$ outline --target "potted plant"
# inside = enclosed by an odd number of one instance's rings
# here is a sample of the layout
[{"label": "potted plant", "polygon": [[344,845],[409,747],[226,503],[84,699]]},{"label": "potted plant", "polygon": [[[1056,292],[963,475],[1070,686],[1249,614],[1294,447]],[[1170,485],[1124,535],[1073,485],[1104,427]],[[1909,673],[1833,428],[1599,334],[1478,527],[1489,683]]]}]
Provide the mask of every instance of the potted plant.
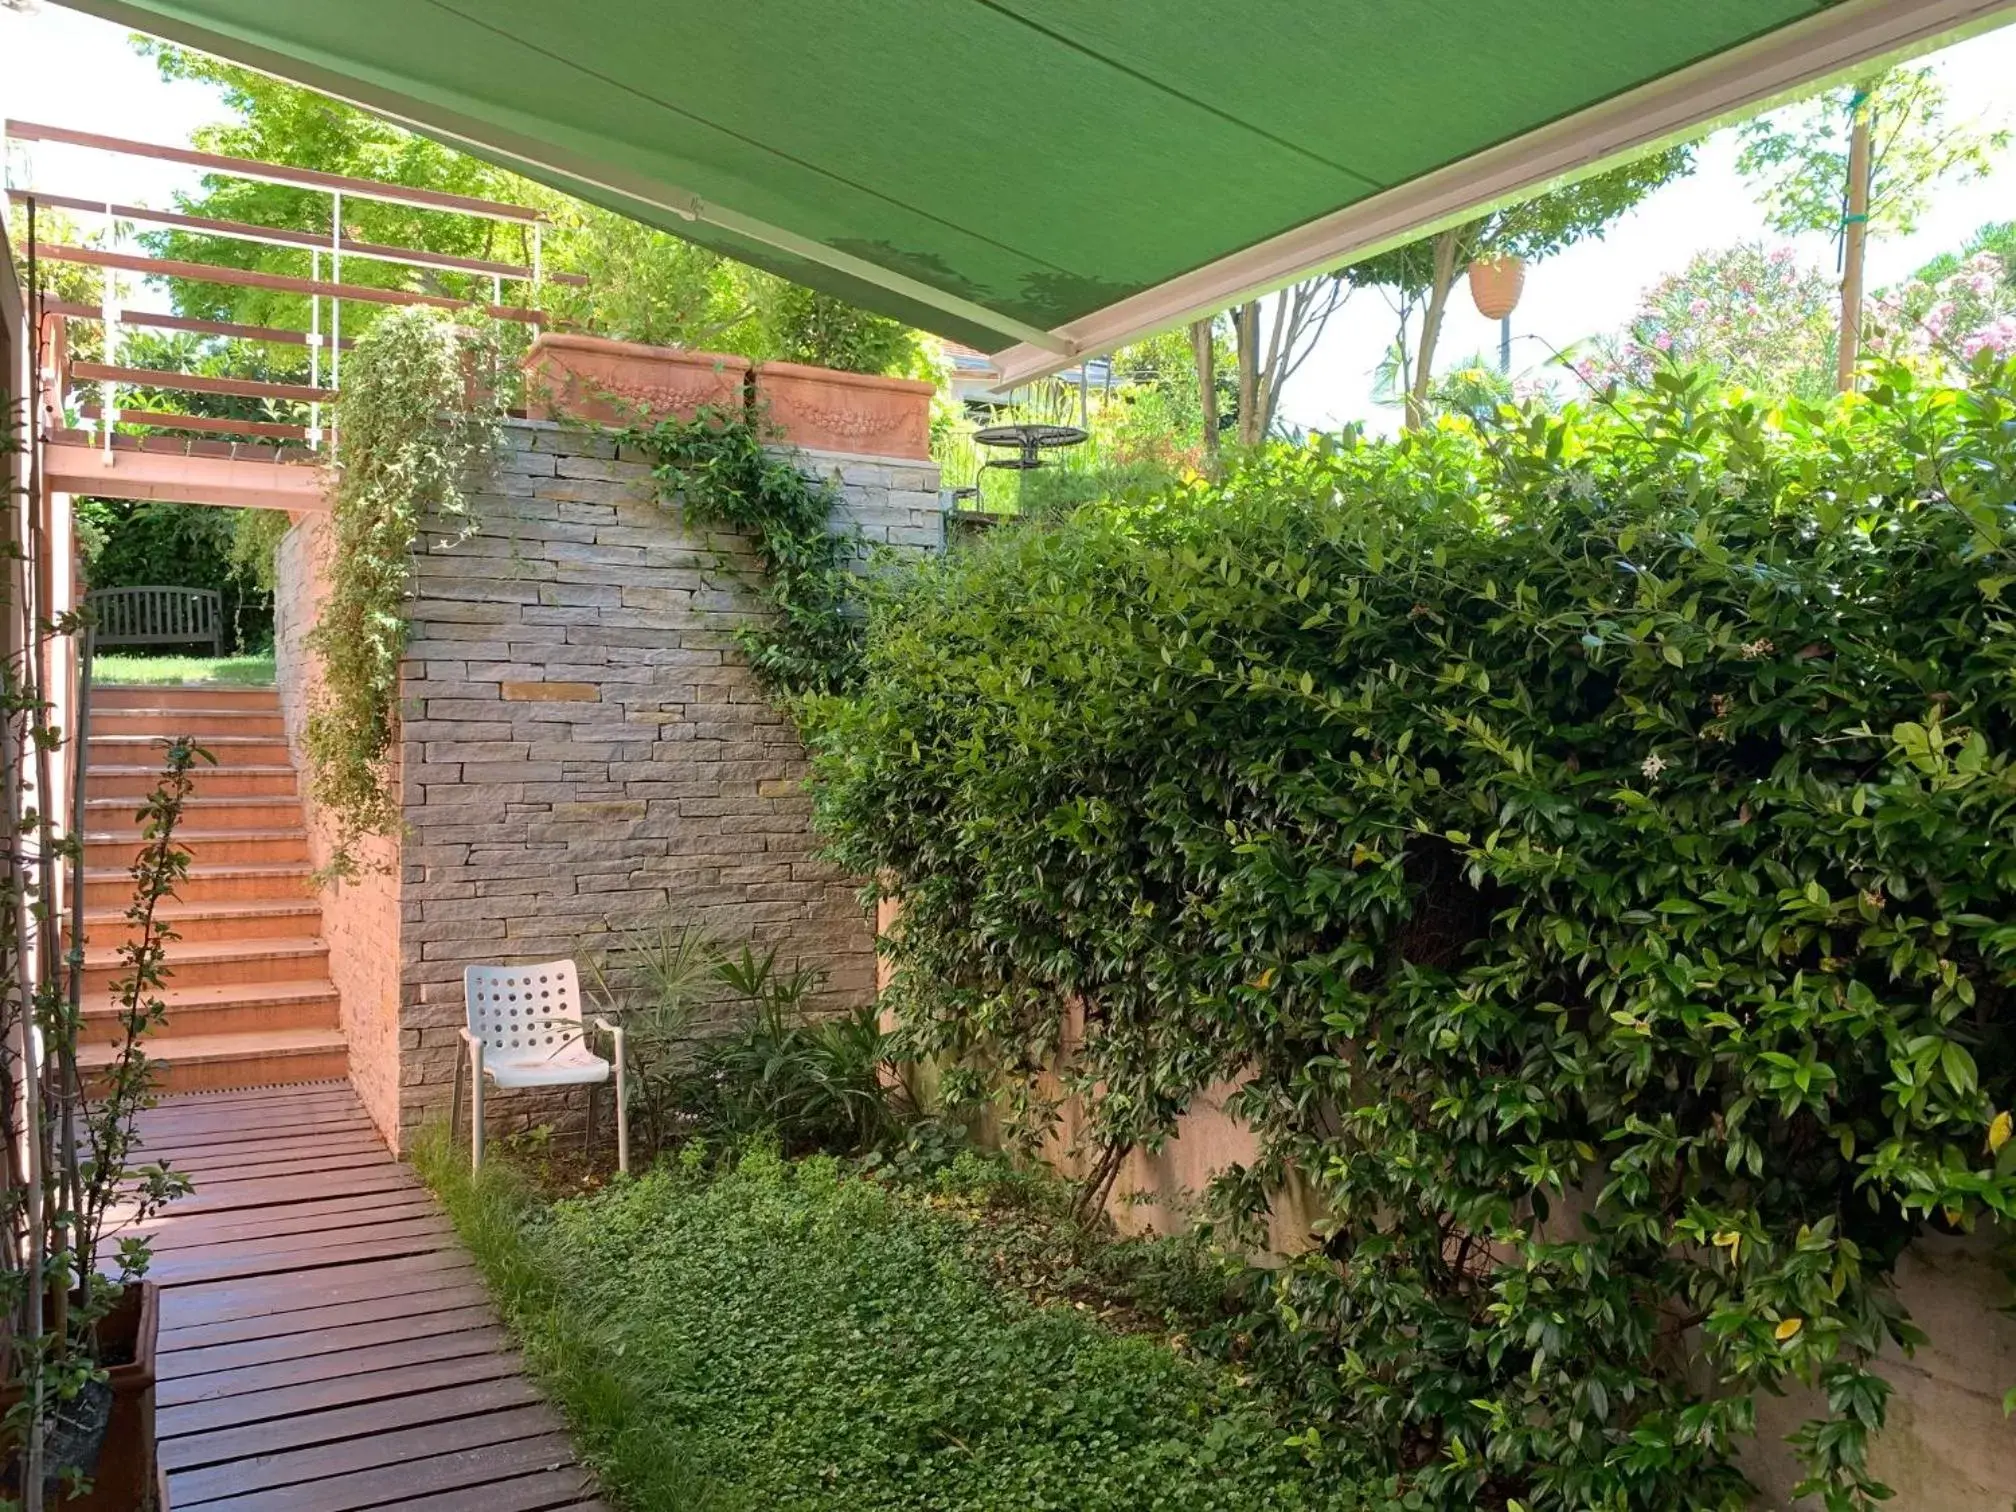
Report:
[{"label": "potted plant", "polygon": [[[169,742],[163,778],[140,808],[142,847],[132,866],[134,889],[113,995],[118,1008],[112,1057],[86,1084],[79,1070],[81,943],[56,960],[46,869],[8,871],[9,903],[0,938],[9,966],[9,1127],[24,1132],[25,1171],[10,1170],[4,1277],[9,1326],[0,1397],[0,1431],[8,1453],[3,1491],[30,1512],[56,1505],[74,1512],[133,1512],[155,1495],[154,1368],[159,1295],[143,1278],[150,1258],[147,1238],[118,1231],[143,1224],[190,1184],[163,1164],[136,1161],[138,1115],[153,1102],[154,1071],[142,1041],[164,1018],[165,945],[175,937],[158,911],[187,873],[188,853],[174,841],[196,763],[209,755],[185,739]],[[45,814],[20,811],[22,755],[46,747],[34,734],[47,717],[45,701],[27,697],[27,743],[5,740],[9,816],[18,835],[37,837],[36,855],[81,854],[74,841],[56,841]]]}]

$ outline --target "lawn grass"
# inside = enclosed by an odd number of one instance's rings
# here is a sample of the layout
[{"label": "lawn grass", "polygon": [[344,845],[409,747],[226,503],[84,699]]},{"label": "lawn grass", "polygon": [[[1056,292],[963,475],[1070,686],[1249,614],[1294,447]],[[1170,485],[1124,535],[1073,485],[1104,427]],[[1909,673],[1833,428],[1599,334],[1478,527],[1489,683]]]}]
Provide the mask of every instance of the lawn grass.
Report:
[{"label": "lawn grass", "polygon": [[100,653],[93,658],[93,679],[95,683],[137,685],[194,685],[211,684],[241,686],[273,685],[275,678],[275,658],[271,652],[221,657],[178,656],[146,656]]},{"label": "lawn grass", "polygon": [[442,1197],[537,1377],[568,1415],[581,1456],[596,1469],[613,1504],[640,1512],[908,1512],[912,1509],[1096,1512],[1160,1507],[1195,1512],[1268,1512],[1351,1506],[1292,1450],[1274,1408],[1222,1367],[1185,1356],[1158,1332],[1119,1332],[1071,1301],[1043,1304],[997,1281],[998,1258],[956,1173],[932,1186],[886,1185],[826,1157],[788,1162],[760,1149],[712,1171],[695,1159],[549,1206],[525,1178],[495,1159],[478,1180],[438,1136],[421,1142],[414,1161]]}]

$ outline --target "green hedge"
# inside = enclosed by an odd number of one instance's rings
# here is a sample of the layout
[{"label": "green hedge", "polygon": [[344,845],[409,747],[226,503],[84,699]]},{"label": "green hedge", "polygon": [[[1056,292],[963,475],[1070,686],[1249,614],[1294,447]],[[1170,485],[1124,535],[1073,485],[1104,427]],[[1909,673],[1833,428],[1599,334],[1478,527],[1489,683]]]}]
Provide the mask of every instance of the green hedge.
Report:
[{"label": "green hedge", "polygon": [[1157,1143],[1200,1086],[1233,1075],[1265,1153],[1213,1193],[1223,1211],[1251,1219],[1291,1165],[1333,1215],[1314,1249],[1251,1281],[1250,1358],[1296,1383],[1317,1439],[1398,1507],[1679,1508],[1739,1505],[1731,1444],[1751,1428],[1753,1392],[1795,1377],[1822,1386],[1829,1408],[1795,1442],[1829,1508],[1876,1497],[1863,1457],[1889,1388],[1866,1367],[1884,1341],[1915,1338],[1890,1284],[1899,1251],[1925,1228],[1969,1229],[2016,1208],[2011,997],[2016,871],[2016,566],[2007,537],[2016,490],[2016,371],[1981,367],[1969,392],[1918,390],[1900,373],[1843,407],[1772,412],[1669,377],[1647,398],[1489,427],[1271,453],[1223,487],[992,539],[890,591],[874,611],[860,693],[812,702],[819,817],[842,864],[888,882],[903,909],[892,998],[919,1047],[973,1068],[968,1088],[1008,1080],[1029,1119],[1069,1001],[1089,1019],[1073,1076],[1110,1148]]}]

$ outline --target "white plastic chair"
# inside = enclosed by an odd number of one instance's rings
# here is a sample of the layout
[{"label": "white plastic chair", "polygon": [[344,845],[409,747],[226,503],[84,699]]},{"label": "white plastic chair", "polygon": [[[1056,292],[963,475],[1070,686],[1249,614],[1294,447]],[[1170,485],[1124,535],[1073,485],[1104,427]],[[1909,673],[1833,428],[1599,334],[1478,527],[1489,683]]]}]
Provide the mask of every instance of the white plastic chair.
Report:
[{"label": "white plastic chair", "polygon": [[624,1029],[600,1015],[584,1027],[577,971],[572,959],[522,966],[468,966],[465,971],[466,1026],[460,1032],[468,1060],[458,1059],[451,1115],[451,1138],[459,1137],[465,1071],[471,1083],[472,1169],[481,1169],[485,1145],[483,1104],[485,1074],[500,1088],[587,1086],[590,1138],[596,1123],[597,1089],[611,1078],[612,1062],[591,1052],[586,1039],[588,1026],[612,1037],[619,1170],[629,1172]]}]

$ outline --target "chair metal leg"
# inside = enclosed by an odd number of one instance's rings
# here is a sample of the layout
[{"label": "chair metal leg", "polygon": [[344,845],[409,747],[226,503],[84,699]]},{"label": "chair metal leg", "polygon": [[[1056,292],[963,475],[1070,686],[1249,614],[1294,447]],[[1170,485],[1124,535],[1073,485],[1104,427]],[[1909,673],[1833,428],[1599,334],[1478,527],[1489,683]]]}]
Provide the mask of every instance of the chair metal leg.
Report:
[{"label": "chair metal leg", "polygon": [[584,1131],[583,1148],[584,1154],[592,1152],[594,1137],[598,1127],[599,1084],[591,1082],[586,1084],[587,1103],[586,1124]]},{"label": "chair metal leg", "polygon": [[472,1171],[481,1172],[485,1149],[485,1124],[483,1104],[483,1076],[480,1060],[472,1057],[471,1072],[472,1156]]},{"label": "chair metal leg", "polygon": [[614,1036],[614,1062],[617,1138],[619,1172],[626,1174],[630,1171],[629,1144],[627,1121],[627,1087],[623,1032],[619,1029]]},{"label": "chair metal leg", "polygon": [[459,1142],[465,1079],[467,1072],[466,1050],[457,1058],[451,1104],[450,1145]]}]

